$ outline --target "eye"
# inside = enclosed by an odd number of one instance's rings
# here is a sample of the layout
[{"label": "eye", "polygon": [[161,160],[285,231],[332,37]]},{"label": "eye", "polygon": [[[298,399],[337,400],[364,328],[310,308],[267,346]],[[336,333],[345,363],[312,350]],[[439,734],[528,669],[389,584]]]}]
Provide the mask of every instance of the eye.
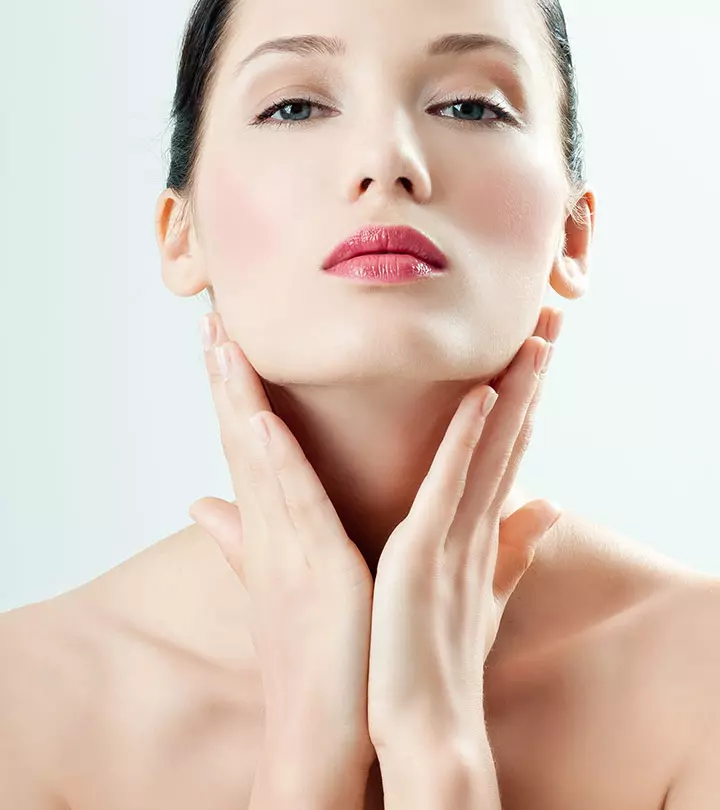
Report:
[{"label": "eye", "polygon": [[[516,122],[514,116],[500,106],[481,96],[475,96],[466,98],[456,98],[442,105],[436,105],[430,110],[442,110],[450,108],[459,108],[459,116],[452,115],[448,116],[444,115],[438,116],[466,123],[485,126],[497,126]],[[258,125],[285,126],[291,124],[301,124],[311,121],[310,115],[313,107],[330,112],[329,107],[307,98],[284,98],[262,112],[253,120],[252,125]],[[285,110],[289,110],[288,116],[278,119],[273,117],[278,113],[285,115]]]},{"label": "eye", "polygon": [[[254,125],[258,125],[268,122],[274,125],[278,125],[282,126],[289,123],[303,123],[310,120],[309,116],[303,118],[303,112],[315,107],[327,110],[325,106],[306,98],[287,98],[279,101],[275,104],[258,115],[254,120]],[[291,111],[288,118],[272,119],[275,114],[291,108]]]},{"label": "eye", "polygon": [[[453,115],[447,116],[443,115],[439,117],[448,117],[465,122],[475,123],[509,122],[514,119],[508,112],[501,107],[490,102],[486,97],[474,96],[467,98],[457,98],[441,106],[434,106],[433,110],[442,110],[450,108],[459,112],[457,116]],[[488,117],[489,114],[495,117]]]}]

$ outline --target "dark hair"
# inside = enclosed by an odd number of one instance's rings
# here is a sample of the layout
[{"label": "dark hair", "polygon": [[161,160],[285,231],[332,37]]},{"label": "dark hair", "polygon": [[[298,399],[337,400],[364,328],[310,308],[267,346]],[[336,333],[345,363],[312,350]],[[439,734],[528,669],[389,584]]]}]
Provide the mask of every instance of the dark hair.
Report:
[{"label": "dark hair", "polygon": [[[243,0],[197,0],[187,24],[183,41],[171,117],[174,125],[170,149],[171,158],[167,187],[187,198],[192,198],[197,164],[207,116],[207,102],[216,78],[222,52],[230,35],[233,21],[239,12]],[[578,96],[575,72],[565,18],[559,0],[537,0],[545,25],[548,42],[560,81],[560,109],[564,155],[569,182],[574,192],[579,195],[585,180],[582,130],[578,118]]]},{"label": "dark hair", "polygon": [[560,114],[562,129],[563,149],[569,182],[574,192],[579,195],[585,184],[584,136],[579,117],[579,101],[576,74],[567,28],[566,20],[559,0],[538,0],[540,11],[544,20],[548,43],[561,85],[560,100]]}]

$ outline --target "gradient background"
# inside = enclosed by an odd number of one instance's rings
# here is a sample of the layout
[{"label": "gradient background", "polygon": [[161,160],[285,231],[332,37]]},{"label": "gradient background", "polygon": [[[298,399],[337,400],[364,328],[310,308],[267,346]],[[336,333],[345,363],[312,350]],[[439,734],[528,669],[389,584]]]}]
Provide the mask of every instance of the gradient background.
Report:
[{"label": "gradient background", "polygon": [[[3,40],[0,52],[0,229],[0,612],[43,600],[83,584],[191,522],[186,508],[201,496],[233,497],[205,372],[197,326],[206,299],[177,299],[162,286],[154,229],[154,206],[166,180],[170,109],[183,27],[193,3],[189,0],[71,0],[24,3],[0,0]],[[720,529],[716,520],[720,475],[714,462],[720,451],[717,319],[720,300],[720,156],[720,10],[716,0],[602,0],[564,0],[578,71],[590,178],[600,199],[590,292],[575,303],[549,292],[546,303],[564,308],[567,319],[538,413],[534,437],[517,483],[701,571],[720,574]]]}]

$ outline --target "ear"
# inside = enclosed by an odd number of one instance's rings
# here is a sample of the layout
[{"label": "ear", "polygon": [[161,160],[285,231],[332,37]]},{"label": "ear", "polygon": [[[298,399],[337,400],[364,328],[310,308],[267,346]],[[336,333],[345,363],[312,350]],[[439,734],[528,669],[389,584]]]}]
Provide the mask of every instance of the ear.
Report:
[{"label": "ear", "polygon": [[589,284],[589,265],[590,249],[595,228],[596,198],[594,192],[587,187],[565,220],[564,238],[554,262],[550,279],[550,284],[557,293],[567,299],[577,299],[586,294]]},{"label": "ear", "polygon": [[207,288],[209,283],[206,277],[200,247],[197,240],[190,202],[180,198],[173,190],[167,189],[160,196],[156,204],[155,226],[156,238],[161,256],[163,283],[175,294],[182,297],[195,296]]}]

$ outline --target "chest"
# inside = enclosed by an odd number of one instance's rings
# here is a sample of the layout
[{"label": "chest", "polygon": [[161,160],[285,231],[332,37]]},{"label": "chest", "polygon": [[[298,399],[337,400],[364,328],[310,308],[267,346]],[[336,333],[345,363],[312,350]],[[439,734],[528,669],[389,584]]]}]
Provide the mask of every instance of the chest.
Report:
[{"label": "chest", "polygon": [[[607,666],[607,658],[587,661],[576,654],[532,664],[513,672],[489,673],[486,692],[486,720],[505,810],[661,810],[670,759],[661,741],[670,738],[673,730],[659,727],[652,694]],[[137,663],[104,691],[106,702],[88,721],[77,749],[75,772],[67,798],[74,810],[138,810],[198,810],[235,810],[249,806],[258,752],[262,744],[263,712],[259,679],[252,673],[230,680],[192,675],[181,666],[144,668]],[[376,762],[369,776],[365,810],[383,809],[382,776]]]}]

